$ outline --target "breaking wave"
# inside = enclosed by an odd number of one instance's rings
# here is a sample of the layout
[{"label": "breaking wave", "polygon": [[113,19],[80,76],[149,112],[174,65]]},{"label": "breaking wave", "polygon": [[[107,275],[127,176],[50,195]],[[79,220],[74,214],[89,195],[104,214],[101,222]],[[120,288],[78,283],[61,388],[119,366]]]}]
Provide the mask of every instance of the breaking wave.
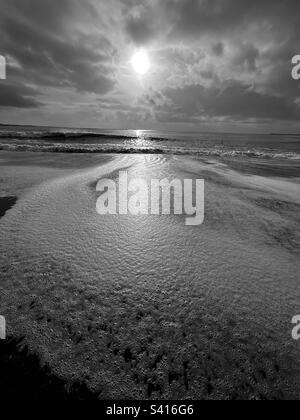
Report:
[{"label": "breaking wave", "polygon": [[98,153],[121,154],[164,154],[223,157],[241,157],[271,159],[279,159],[300,160],[300,136],[284,135],[247,135],[200,133],[183,133],[148,131],[120,130],[101,130],[46,128],[18,126],[3,127],[3,125],[0,129],[0,150],[60,153]]},{"label": "breaking wave", "polygon": [[268,150],[246,149],[233,149],[220,147],[202,148],[196,148],[176,147],[160,145],[146,146],[133,146],[129,144],[74,144],[70,143],[56,144],[31,144],[25,143],[4,143],[0,144],[0,150],[9,151],[24,151],[37,152],[60,153],[96,153],[119,154],[162,154],[185,155],[204,156],[227,157],[246,157],[250,158],[279,159],[300,160],[300,155],[294,152],[287,152]]},{"label": "breaking wave", "polygon": [[126,135],[106,134],[102,134],[94,132],[71,132],[51,131],[47,132],[31,131],[17,131],[15,132],[0,132],[0,139],[11,139],[20,140],[25,139],[30,140],[41,140],[64,141],[76,141],[82,139],[99,139],[97,140],[106,139],[116,139],[118,140],[127,139],[131,137]]}]

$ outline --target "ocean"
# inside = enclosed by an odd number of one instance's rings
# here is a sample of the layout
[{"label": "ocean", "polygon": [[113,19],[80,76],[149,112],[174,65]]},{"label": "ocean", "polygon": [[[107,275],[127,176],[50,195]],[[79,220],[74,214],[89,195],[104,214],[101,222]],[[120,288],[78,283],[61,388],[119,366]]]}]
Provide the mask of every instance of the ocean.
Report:
[{"label": "ocean", "polygon": [[14,151],[28,151],[82,153],[141,153],[204,156],[227,157],[239,157],[276,158],[294,160],[300,160],[300,134],[246,134],[224,133],[167,132],[143,130],[117,130],[56,128],[27,126],[0,126],[0,150]]}]

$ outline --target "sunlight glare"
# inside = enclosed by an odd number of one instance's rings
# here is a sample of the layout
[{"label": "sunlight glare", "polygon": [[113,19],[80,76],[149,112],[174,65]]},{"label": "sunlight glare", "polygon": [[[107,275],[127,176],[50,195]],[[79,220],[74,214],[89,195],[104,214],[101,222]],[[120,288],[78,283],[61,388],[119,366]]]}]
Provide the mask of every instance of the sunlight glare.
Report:
[{"label": "sunlight glare", "polygon": [[132,58],[131,63],[135,72],[139,74],[140,75],[144,75],[149,71],[150,67],[150,63],[148,55],[146,51],[142,50],[140,50],[134,54]]}]

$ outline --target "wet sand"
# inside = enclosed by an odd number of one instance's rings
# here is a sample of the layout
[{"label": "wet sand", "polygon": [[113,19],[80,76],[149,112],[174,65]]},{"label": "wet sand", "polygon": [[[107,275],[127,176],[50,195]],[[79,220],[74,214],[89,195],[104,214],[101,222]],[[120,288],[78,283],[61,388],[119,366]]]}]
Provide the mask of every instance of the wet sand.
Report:
[{"label": "wet sand", "polygon": [[[90,391],[84,383],[65,381],[52,373],[48,366],[43,365],[37,353],[29,350],[24,337],[15,338],[9,334],[6,340],[0,340],[0,394],[2,400],[92,400],[97,399],[97,395]],[[20,153],[1,153],[0,160],[6,165],[1,167],[0,178],[0,192],[5,192],[9,190],[18,191],[21,196],[43,180],[47,180],[61,175],[61,169],[65,174],[67,168],[76,169],[92,165],[94,157],[86,155],[67,160],[65,155],[60,155],[53,160],[53,154],[48,156],[36,154]],[[0,218],[13,208],[19,198],[14,197],[0,197]],[[9,173],[4,182],[2,177]],[[110,156],[103,160],[110,160]]]},{"label": "wet sand", "polygon": [[[137,155],[119,158],[95,156],[84,167],[73,160],[67,167],[51,164],[49,155],[46,165],[3,164],[1,176],[6,179],[1,189],[20,192],[18,203],[1,220],[1,308],[8,321],[9,335],[24,338],[24,343],[56,377],[67,383],[81,382],[98,398],[120,398],[269,399],[299,398],[299,344],[291,340],[291,317],[300,312],[299,261],[299,180],[295,177],[262,176],[239,172],[233,167],[217,161],[201,162],[188,158]],[[90,188],[98,179],[127,167],[132,177],[203,177],[206,181],[206,217],[204,225],[193,229],[186,228],[181,217],[101,217],[95,213],[96,192]]]}]

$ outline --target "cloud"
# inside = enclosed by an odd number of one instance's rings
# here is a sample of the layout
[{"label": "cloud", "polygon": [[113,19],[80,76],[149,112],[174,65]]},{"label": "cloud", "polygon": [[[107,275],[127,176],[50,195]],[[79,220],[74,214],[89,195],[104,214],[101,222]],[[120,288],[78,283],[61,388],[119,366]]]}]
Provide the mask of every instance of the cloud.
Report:
[{"label": "cloud", "polygon": [[[34,110],[44,104],[48,112],[56,114],[60,111],[70,118],[71,109],[79,113],[84,107],[91,115],[86,121],[98,121],[99,115],[105,116],[105,124],[110,117],[113,126],[121,114],[124,122],[127,106],[130,123],[135,112],[144,119],[151,114],[151,121],[181,121],[185,123],[193,123],[205,119],[209,122],[216,118],[224,118],[234,122],[252,119],[258,121],[298,121],[299,113],[300,84],[291,79],[291,57],[299,52],[300,26],[298,22],[300,4],[298,0],[255,0],[249,1],[229,0],[5,0],[0,0],[0,53],[6,55],[8,62],[6,88],[0,85],[2,94],[0,106],[30,107]],[[142,84],[136,77],[130,66],[130,59],[137,46],[148,49],[152,65],[151,72]],[[101,115],[101,103],[104,110]]]},{"label": "cloud", "polygon": [[[164,17],[163,23],[168,29],[170,36],[176,38],[180,38],[187,37],[194,40],[200,35],[210,35],[215,36],[229,34],[230,36],[243,32],[248,28],[254,25],[257,29],[260,25],[264,26],[266,32],[270,32],[270,28],[265,24],[269,22],[277,23],[281,26],[271,28],[271,31],[280,33],[280,28],[288,33],[295,33],[299,34],[299,28],[297,16],[299,15],[300,7],[298,0],[266,0],[262,1],[258,0],[247,1],[235,0],[167,0],[163,1],[157,0],[149,3],[155,8],[160,10],[157,14]],[[151,14],[148,19],[152,19]]]},{"label": "cloud", "polygon": [[166,122],[175,121],[195,122],[204,118],[229,118],[237,121],[255,119],[273,120],[273,119],[298,121],[300,117],[300,106],[295,102],[284,97],[279,97],[256,92],[252,86],[233,81],[228,81],[219,87],[207,87],[200,85],[190,85],[180,88],[169,88],[160,93],[155,92],[144,96],[144,104],[148,104],[152,108],[159,120],[163,117]]},{"label": "cloud", "polygon": [[222,42],[218,42],[216,43],[212,46],[212,50],[213,54],[215,54],[217,56],[222,56],[224,53],[225,49],[225,45]]},{"label": "cloud", "polygon": [[151,23],[146,19],[130,16],[127,20],[125,26],[127,33],[132,40],[138,45],[145,45],[154,38],[155,32],[155,25]]},{"label": "cloud", "polygon": [[235,66],[239,66],[243,69],[250,72],[255,72],[257,68],[257,60],[259,57],[260,53],[258,49],[252,45],[250,44],[242,44],[237,54],[234,58],[233,61],[233,65]]},{"label": "cloud", "polygon": [[[300,2],[296,0],[267,0],[263,1],[257,0],[250,1],[232,0],[149,0],[141,2],[137,13],[134,18],[134,23],[141,33],[137,38],[135,33],[128,31],[133,41],[143,43],[143,41],[156,45],[160,43],[161,56],[165,55],[161,62],[170,69],[167,79],[172,85],[177,78],[177,84],[188,85],[187,77],[191,83],[199,84],[210,80],[214,83],[219,80],[224,82],[230,78],[244,84],[255,84],[259,93],[265,95],[285,97],[288,102],[299,96],[299,86],[295,86],[290,76],[291,66],[290,61],[292,56],[299,53],[300,26],[297,19],[300,13]],[[171,57],[170,52],[171,48],[188,52],[184,54],[178,52]],[[189,60],[193,55],[194,62]],[[155,31],[148,30],[155,27]],[[163,63],[167,60],[167,66]],[[128,21],[133,20],[130,16]]]},{"label": "cloud", "polygon": [[5,7],[5,12],[0,19],[0,49],[8,54],[18,63],[19,69],[10,69],[8,63],[8,74],[13,76],[26,78],[26,81],[41,87],[46,86],[73,88],[81,92],[100,94],[106,94],[114,88],[115,84],[112,60],[115,51],[110,42],[100,33],[84,34],[77,25],[80,16],[76,16],[76,12],[84,11],[84,17],[88,11],[84,8],[80,8],[78,0],[44,1],[22,0],[22,2],[13,0]]},{"label": "cloud", "polygon": [[29,87],[23,86],[10,85],[5,83],[0,82],[0,107],[25,108],[37,108],[41,106],[41,103],[34,98],[37,94],[37,91],[34,89]]}]

